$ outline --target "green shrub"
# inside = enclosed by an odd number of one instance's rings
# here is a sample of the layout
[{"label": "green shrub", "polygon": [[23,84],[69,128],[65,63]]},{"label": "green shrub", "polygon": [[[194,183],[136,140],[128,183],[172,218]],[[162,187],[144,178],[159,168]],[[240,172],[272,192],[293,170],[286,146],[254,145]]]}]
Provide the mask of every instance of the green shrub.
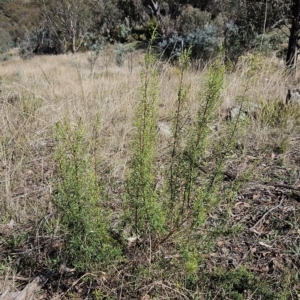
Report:
[{"label": "green shrub", "polygon": [[128,18],[125,18],[124,22],[121,22],[123,23],[117,25],[113,30],[112,35],[115,39],[115,40],[120,42],[122,43],[127,42],[132,30],[130,26],[130,23]]},{"label": "green shrub", "polygon": [[101,198],[101,189],[97,178],[96,169],[89,151],[89,144],[86,139],[84,126],[80,122],[76,125],[72,126],[66,122],[56,123],[55,132],[57,145],[55,158],[58,166],[58,175],[56,185],[57,189],[57,193],[53,200],[60,217],[60,223],[65,233],[65,247],[62,259],[68,264],[73,266],[80,271],[87,271],[98,267],[105,268],[109,265],[111,265],[118,259],[120,252],[109,233],[109,214]]},{"label": "green shrub", "polygon": [[231,299],[240,300],[249,299],[251,294],[251,299],[264,299],[269,300],[278,299],[286,299],[284,295],[280,292],[276,291],[267,280],[262,280],[256,275],[244,268],[245,267],[240,267],[232,270],[216,269],[211,273],[204,275],[204,280],[208,280],[208,283],[206,287],[210,296],[206,299]]},{"label": "green shrub", "polygon": [[116,47],[116,62],[117,66],[121,67],[122,66],[123,66],[125,60],[126,52],[125,46],[121,44],[117,44]]},{"label": "green shrub", "polygon": [[188,34],[191,32],[195,32],[198,28],[202,28],[211,21],[211,15],[209,12],[205,11],[201,11],[200,9],[192,7],[193,6],[187,6],[185,10],[183,10],[181,17],[179,21],[179,27],[180,31],[184,34]]},{"label": "green shrub", "polygon": [[86,41],[84,44],[85,47],[89,50],[88,57],[87,59],[90,65],[90,76],[93,76],[96,62],[98,59],[100,55],[102,50],[104,49],[104,45],[105,43],[104,38],[100,37],[96,37],[96,35],[92,33],[91,33],[86,36]]},{"label": "green shrub", "polygon": [[288,39],[286,34],[281,31],[277,30],[268,33],[256,35],[252,43],[255,50],[267,53],[276,50],[281,51],[279,50],[283,50],[283,45],[288,43]]},{"label": "green shrub", "polygon": [[178,58],[183,51],[192,47],[191,54],[190,54],[192,59],[200,59],[204,61],[208,60],[216,56],[218,53],[221,40],[218,29],[215,25],[207,24],[202,28],[198,28],[194,31],[189,33],[187,36],[175,34],[165,39],[158,44],[159,51],[165,56],[174,60]]},{"label": "green shrub", "polygon": [[9,49],[13,47],[13,41],[11,36],[9,32],[2,28],[0,28],[0,53],[4,53],[8,51]]},{"label": "green shrub", "polygon": [[154,176],[154,161],[156,149],[156,125],[157,119],[158,89],[157,85],[158,75],[156,69],[154,68],[155,58],[153,54],[151,44],[145,57],[145,70],[141,76],[142,84],[140,101],[137,108],[135,122],[135,135],[132,147],[133,155],[131,163],[131,168],[127,183],[127,191],[126,195],[127,203],[127,217],[132,228],[132,234],[139,236],[146,236],[151,235],[163,230],[164,224],[164,213],[162,209],[162,204],[158,197],[155,187]]},{"label": "green shrub", "polygon": [[[137,286],[141,286],[154,277],[160,280],[167,280],[176,286],[178,290],[185,289],[196,291],[198,287],[199,271],[203,253],[212,245],[213,233],[203,234],[202,229],[210,213],[225,199],[229,202],[235,198],[236,192],[240,186],[237,181],[232,183],[229,191],[224,191],[224,169],[230,153],[234,147],[235,136],[237,131],[236,125],[227,128],[225,138],[219,140],[211,139],[211,129],[221,102],[220,96],[226,71],[221,53],[208,70],[204,90],[199,96],[199,108],[197,113],[195,125],[187,126],[188,97],[190,84],[186,82],[185,75],[190,65],[191,48],[183,50],[178,59],[178,65],[180,72],[172,129],[168,150],[160,165],[165,171],[163,180],[164,184],[162,188],[156,188],[155,183],[156,170],[155,159],[156,155],[157,89],[157,76],[155,64],[155,58],[150,47],[146,56],[145,71],[142,75],[141,99],[136,112],[135,133],[132,149],[132,157],[124,205],[125,209],[124,220],[127,228],[123,232],[129,232],[128,241],[135,246],[133,255],[146,263],[133,263],[132,276],[136,278]],[[202,167],[208,158],[210,161],[210,172],[204,172]],[[171,253],[168,260],[166,253]],[[207,157],[210,151],[212,156]]]},{"label": "green shrub", "polygon": [[[208,211],[218,203],[215,189],[220,187],[219,181],[221,181],[220,172],[225,160],[225,156],[215,156],[215,170],[210,174],[210,178],[206,178],[201,187],[197,185],[198,178],[203,176],[201,164],[207,148],[211,142],[209,139],[210,133],[210,128],[216,113],[216,111],[220,103],[220,94],[223,84],[225,73],[225,68],[221,57],[220,56],[210,68],[207,76],[205,90],[203,94],[199,96],[199,107],[195,126],[191,128],[189,136],[183,149],[176,149],[173,147],[172,153],[176,153],[172,156],[170,190],[175,189],[171,194],[170,203],[175,209],[175,204],[179,205],[176,212],[172,212],[170,215],[175,216],[180,219],[175,222],[180,225],[187,218],[192,218],[192,222],[194,226],[200,226],[206,218]],[[177,104],[179,109],[182,100],[182,89],[180,86],[179,90]],[[175,120],[182,120],[182,112],[176,113]],[[178,128],[174,132],[174,141],[178,140]],[[226,145],[221,151],[228,150]],[[173,172],[173,166],[177,166]]]}]

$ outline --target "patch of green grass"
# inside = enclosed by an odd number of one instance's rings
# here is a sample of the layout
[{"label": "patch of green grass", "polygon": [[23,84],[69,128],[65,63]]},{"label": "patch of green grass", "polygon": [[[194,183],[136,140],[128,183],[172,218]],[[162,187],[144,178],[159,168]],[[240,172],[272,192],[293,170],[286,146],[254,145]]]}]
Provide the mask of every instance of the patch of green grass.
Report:
[{"label": "patch of green grass", "polygon": [[207,273],[203,276],[207,282],[206,288],[208,297],[207,299],[231,299],[238,300],[257,299],[272,300],[276,299],[280,300],[287,299],[287,292],[285,292],[283,288],[275,287],[270,281],[264,280],[255,274],[251,272],[244,267],[240,267],[232,270],[225,270],[221,268],[215,270],[211,273]]},{"label": "patch of green grass", "polygon": [[21,246],[25,244],[28,238],[28,233],[22,230],[18,232],[15,232],[12,234],[5,238],[4,237],[0,237],[3,243],[7,248],[14,249]]}]

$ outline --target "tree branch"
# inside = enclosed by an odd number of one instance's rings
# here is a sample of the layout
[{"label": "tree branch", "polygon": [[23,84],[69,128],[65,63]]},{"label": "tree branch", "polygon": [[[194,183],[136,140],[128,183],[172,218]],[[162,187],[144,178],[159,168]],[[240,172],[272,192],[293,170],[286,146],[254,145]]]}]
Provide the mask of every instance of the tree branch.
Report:
[{"label": "tree branch", "polygon": [[280,25],[284,22],[287,21],[285,20],[289,18],[287,17],[285,17],[281,19],[274,23],[271,27],[271,29],[274,29]]}]

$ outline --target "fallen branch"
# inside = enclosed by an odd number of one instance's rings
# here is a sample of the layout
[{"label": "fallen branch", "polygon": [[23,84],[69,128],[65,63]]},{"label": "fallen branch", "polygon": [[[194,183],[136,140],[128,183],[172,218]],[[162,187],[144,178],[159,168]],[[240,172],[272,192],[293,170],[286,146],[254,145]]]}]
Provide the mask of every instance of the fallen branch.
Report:
[{"label": "fallen branch", "polygon": [[267,185],[280,188],[284,188],[297,191],[300,191],[300,188],[299,187],[295,187],[290,185],[284,184],[268,183]]},{"label": "fallen branch", "polygon": [[271,26],[271,29],[274,29],[280,25],[284,22],[286,21],[287,17],[285,17],[279,20]]},{"label": "fallen branch", "polygon": [[78,279],[72,284],[70,288],[67,289],[67,291],[61,294],[54,298],[52,299],[54,300],[59,299],[63,299],[61,298],[65,297],[66,294],[70,292],[70,290],[76,286],[84,277],[88,276],[92,276],[96,277],[98,276],[92,273],[87,273],[85,274]]}]

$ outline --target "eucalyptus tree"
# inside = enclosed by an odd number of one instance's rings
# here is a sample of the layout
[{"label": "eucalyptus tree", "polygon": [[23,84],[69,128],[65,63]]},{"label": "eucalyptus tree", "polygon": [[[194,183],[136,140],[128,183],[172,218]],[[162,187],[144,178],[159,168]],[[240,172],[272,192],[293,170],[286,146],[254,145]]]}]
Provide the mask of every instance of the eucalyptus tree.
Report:
[{"label": "eucalyptus tree", "polygon": [[94,33],[104,36],[111,41],[115,41],[116,37],[118,34],[118,29],[123,23],[125,19],[126,15],[124,15],[124,11],[125,7],[119,6],[118,0],[88,0],[89,5],[92,13],[91,17],[94,23]]},{"label": "eucalyptus tree", "polygon": [[64,45],[65,51],[70,47],[72,53],[76,53],[83,43],[85,38],[89,31],[92,25],[90,17],[90,7],[86,0],[38,0],[42,5],[42,13],[49,24],[49,26],[55,34],[57,39],[59,39],[60,43]]}]

